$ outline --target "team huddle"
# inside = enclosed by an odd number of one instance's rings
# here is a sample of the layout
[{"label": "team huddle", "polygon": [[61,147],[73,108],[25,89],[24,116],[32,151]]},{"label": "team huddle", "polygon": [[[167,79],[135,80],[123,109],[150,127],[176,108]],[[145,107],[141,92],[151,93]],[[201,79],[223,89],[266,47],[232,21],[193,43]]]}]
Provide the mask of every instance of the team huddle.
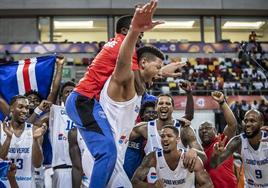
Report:
[{"label": "team huddle", "polygon": [[[56,61],[57,67],[51,91],[47,99],[43,100],[37,91],[31,91],[23,95],[14,96],[9,105],[0,98],[0,110],[8,117],[1,123],[0,136],[0,157],[3,164],[7,163],[9,167],[0,180],[0,187],[14,187],[27,188],[31,187],[76,188],[82,187],[99,188],[109,187],[113,188],[172,187],[188,188],[197,187],[217,187],[225,188],[246,187],[268,187],[268,137],[262,114],[256,110],[249,110],[245,115],[243,122],[244,131],[236,136],[237,121],[227,102],[223,93],[219,91],[211,92],[211,99],[218,103],[227,124],[222,134],[217,134],[216,130],[212,123],[208,121],[200,123],[198,133],[201,143],[197,138],[195,132],[191,126],[191,121],[194,117],[193,97],[191,91],[191,84],[186,81],[180,82],[180,87],[186,92],[187,102],[184,116],[178,119],[173,119],[174,101],[171,95],[163,94],[156,97],[146,93],[146,88],[152,84],[154,79],[164,77],[176,77],[182,75],[179,71],[185,64],[180,62],[163,65],[164,56],[160,49],[150,46],[141,46],[141,38],[145,32],[164,22],[152,20],[157,4],[157,0],[151,0],[147,4],[137,6],[133,16],[124,16],[119,18],[116,25],[116,36],[106,43],[87,70],[84,76],[77,85],[69,81],[60,86],[64,57],[57,57]],[[235,175],[233,153],[240,155],[242,161],[241,170],[245,173]]]}]

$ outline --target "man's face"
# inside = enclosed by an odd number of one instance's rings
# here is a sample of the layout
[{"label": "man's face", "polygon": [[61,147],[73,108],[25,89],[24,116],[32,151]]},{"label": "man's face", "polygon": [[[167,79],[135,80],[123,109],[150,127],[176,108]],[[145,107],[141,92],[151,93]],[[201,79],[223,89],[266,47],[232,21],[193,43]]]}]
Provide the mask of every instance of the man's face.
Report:
[{"label": "man's face", "polygon": [[151,84],[152,84],[153,80],[159,73],[163,63],[162,59],[161,59],[157,57],[156,56],[154,60],[148,60],[147,58],[143,58],[142,61],[142,68],[141,68],[143,71],[143,79],[146,83]]},{"label": "man's face", "polygon": [[216,131],[215,129],[210,123],[206,122],[202,124],[201,124],[198,131],[200,139],[202,143],[202,144],[206,146],[211,144],[216,135]]},{"label": "man's face", "polygon": [[144,111],[144,113],[142,117],[142,121],[147,121],[145,122],[153,120],[157,118],[157,112],[154,107],[146,107]]},{"label": "man's face", "polygon": [[65,104],[67,98],[73,90],[75,88],[72,86],[68,86],[64,87],[62,94],[62,100],[64,103]]},{"label": "man's face", "polygon": [[163,129],[162,129],[160,133],[161,141],[162,146],[164,154],[165,153],[169,153],[174,150],[177,150],[177,146],[178,138],[175,134],[173,130],[169,128],[165,128]]},{"label": "man's face", "polygon": [[20,98],[11,106],[12,118],[13,118],[15,122],[22,123],[23,123],[27,120],[29,111],[29,103],[27,99]]},{"label": "man's face", "polygon": [[260,128],[263,124],[263,123],[260,116],[257,112],[253,111],[247,112],[242,123],[244,132],[247,138],[252,138],[259,134],[260,130]]},{"label": "man's face", "polygon": [[36,95],[34,94],[30,94],[32,95],[28,95],[27,98],[29,102],[29,109],[31,112],[32,114],[33,112],[33,111],[40,103],[41,102],[39,97]]},{"label": "man's face", "polygon": [[156,108],[158,116],[159,119],[164,121],[171,120],[172,118],[173,108],[172,103],[172,99],[168,96],[160,96],[158,99],[157,105]]}]

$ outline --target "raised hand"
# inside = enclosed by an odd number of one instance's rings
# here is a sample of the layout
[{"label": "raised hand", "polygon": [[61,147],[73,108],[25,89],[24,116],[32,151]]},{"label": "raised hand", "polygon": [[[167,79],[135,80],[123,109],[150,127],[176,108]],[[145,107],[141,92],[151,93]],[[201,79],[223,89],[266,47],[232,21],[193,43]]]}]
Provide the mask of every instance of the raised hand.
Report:
[{"label": "raised hand", "polygon": [[33,133],[33,138],[36,139],[37,139],[44,135],[47,129],[47,124],[46,123],[42,123],[44,124],[40,127],[35,129]]},{"label": "raised hand", "polygon": [[191,83],[189,81],[183,80],[185,81],[181,81],[180,80],[179,85],[184,91],[188,93],[189,92],[191,92],[192,88],[191,87]]},{"label": "raised hand", "polygon": [[158,76],[165,77],[177,77],[182,75],[182,73],[180,72],[175,72],[181,69],[182,67],[186,65],[186,63],[180,62],[173,62],[171,63],[170,63],[162,67],[159,74],[161,74]]},{"label": "raised hand", "polygon": [[195,165],[195,163],[197,159],[197,154],[196,150],[191,148],[191,149],[187,151],[184,155],[183,161],[184,167],[188,169],[191,172],[193,172]]},{"label": "raised hand", "polygon": [[14,131],[11,125],[10,126],[10,122],[6,121],[3,121],[2,125],[3,127],[4,132],[6,133],[7,137],[10,137],[11,138],[14,132]]},{"label": "raised hand", "polygon": [[133,31],[143,32],[149,30],[153,28],[157,25],[164,23],[163,21],[153,21],[152,18],[157,6],[157,0],[150,0],[150,2],[142,6],[137,6],[130,26]]},{"label": "raised hand", "polygon": [[214,148],[213,153],[215,155],[219,155],[223,152],[225,151],[225,145],[227,140],[227,136],[225,136],[222,140],[221,137],[222,136],[218,135],[219,141],[214,144]]},{"label": "raised hand", "polygon": [[211,95],[214,100],[219,103],[225,100],[224,95],[222,92],[218,91],[213,91],[215,92],[211,92]]},{"label": "raised hand", "polygon": [[46,100],[41,100],[43,101],[39,104],[38,108],[44,112],[48,112],[49,111],[52,104],[51,102]]},{"label": "raised hand", "polygon": [[64,57],[63,55],[57,55],[56,57],[56,61],[57,65],[63,65],[64,63],[65,58]]},{"label": "raised hand", "polygon": [[187,127],[191,125],[191,121],[190,121],[187,119],[182,117],[178,119],[182,127]]}]

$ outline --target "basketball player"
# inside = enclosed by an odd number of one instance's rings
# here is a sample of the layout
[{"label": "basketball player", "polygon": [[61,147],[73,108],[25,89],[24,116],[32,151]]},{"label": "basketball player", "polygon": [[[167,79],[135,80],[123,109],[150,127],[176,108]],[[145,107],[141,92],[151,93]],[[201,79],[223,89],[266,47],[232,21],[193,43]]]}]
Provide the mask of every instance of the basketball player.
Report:
[{"label": "basketball player", "polygon": [[50,112],[50,121],[49,125],[52,148],[52,155],[53,153],[52,162],[53,171],[52,182],[52,188],[60,188],[62,187],[67,188],[72,188],[71,177],[72,163],[69,155],[68,132],[74,127],[74,123],[70,119],[66,113],[64,105],[67,98],[74,88],[75,84],[69,80],[68,82],[64,83],[61,89],[60,94],[60,98],[62,103],[61,106],[57,105],[52,105]]},{"label": "basketball player", "polygon": [[[136,171],[132,180],[133,186],[138,188],[157,187],[164,187],[171,188],[175,187],[180,188],[195,188],[195,182],[198,187],[207,188],[209,187],[212,188],[213,186],[212,182],[208,174],[204,169],[203,164],[199,156],[196,161],[193,169],[195,176],[195,180],[191,178],[191,172],[185,168],[183,160],[185,153],[183,149],[177,149],[177,144],[179,137],[179,131],[174,125],[168,125],[163,127],[160,134],[161,138],[162,149],[159,149],[151,153],[145,157],[141,166]],[[147,175],[152,167],[156,169],[156,174],[151,174],[156,176],[157,180],[153,183],[149,184],[146,180]]]},{"label": "basketball player", "polygon": [[[46,125],[44,124],[40,127],[31,125],[33,124],[26,123],[29,111],[29,102],[25,96],[18,95],[18,96],[13,97],[10,104],[11,120],[10,122],[4,122],[1,127],[1,131],[0,133],[1,137],[0,154],[0,158],[6,158],[10,160],[15,163],[17,167],[17,171],[16,176],[17,182],[20,188],[35,188],[35,181],[33,177],[33,167],[37,168],[40,167],[43,159],[42,151],[41,147],[42,137],[46,130]],[[9,184],[5,179],[3,182],[7,185]]]},{"label": "basketball player", "polygon": [[261,141],[267,139],[267,133],[262,131],[260,129],[264,124],[264,119],[262,114],[257,110],[253,109],[246,112],[245,116],[243,120],[243,128],[244,132],[237,136],[233,137],[225,147],[224,146],[227,139],[226,137],[222,140],[216,143],[214,147],[214,153],[211,158],[210,167],[215,168],[219,165],[235,152],[241,153],[242,160],[244,165],[245,187],[268,187],[268,176],[267,178],[268,170],[268,142]]}]

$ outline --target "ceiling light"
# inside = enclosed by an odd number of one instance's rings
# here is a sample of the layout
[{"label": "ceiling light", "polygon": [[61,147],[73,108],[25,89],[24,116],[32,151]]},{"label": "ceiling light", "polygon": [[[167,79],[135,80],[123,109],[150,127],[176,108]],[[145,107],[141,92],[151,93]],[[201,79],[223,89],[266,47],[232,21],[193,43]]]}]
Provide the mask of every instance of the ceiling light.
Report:
[{"label": "ceiling light", "polygon": [[54,21],[54,25],[55,29],[83,29],[92,28],[93,26],[93,21],[77,20],[79,21]]},{"label": "ceiling light", "polygon": [[226,22],[225,22],[222,28],[227,29],[258,29],[266,23],[262,21],[252,22],[240,22],[228,21]]},{"label": "ceiling light", "polygon": [[196,21],[191,20],[193,21],[165,21],[165,23],[157,26],[157,28],[193,28],[193,26],[195,22]]}]

